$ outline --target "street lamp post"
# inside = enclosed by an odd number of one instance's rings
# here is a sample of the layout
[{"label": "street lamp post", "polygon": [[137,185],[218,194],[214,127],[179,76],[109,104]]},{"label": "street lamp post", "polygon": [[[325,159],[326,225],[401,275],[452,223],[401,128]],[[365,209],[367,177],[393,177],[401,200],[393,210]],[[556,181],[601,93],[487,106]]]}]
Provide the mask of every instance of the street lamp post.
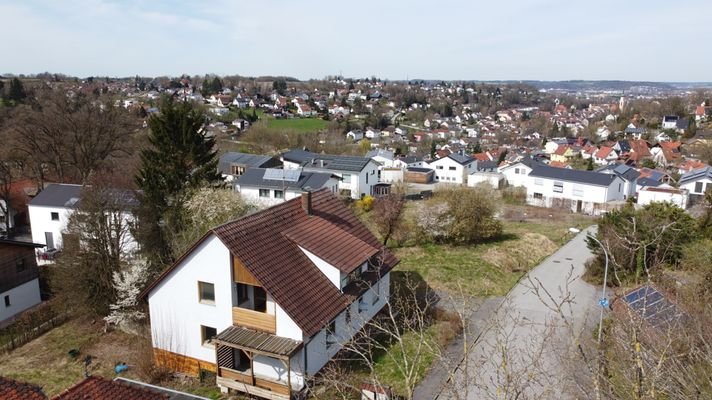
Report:
[{"label": "street lamp post", "polygon": [[[607,297],[606,299],[607,279],[608,269],[609,263],[609,259],[607,251],[605,247],[598,239],[591,235],[587,236],[595,241],[601,248],[603,250],[605,258],[604,279],[602,290],[602,294],[599,303],[601,307],[599,322],[598,339],[598,343],[600,344],[602,337],[602,324],[604,315],[604,311],[608,304]],[[578,233],[581,231],[576,228],[570,228],[569,231],[573,233]]]}]

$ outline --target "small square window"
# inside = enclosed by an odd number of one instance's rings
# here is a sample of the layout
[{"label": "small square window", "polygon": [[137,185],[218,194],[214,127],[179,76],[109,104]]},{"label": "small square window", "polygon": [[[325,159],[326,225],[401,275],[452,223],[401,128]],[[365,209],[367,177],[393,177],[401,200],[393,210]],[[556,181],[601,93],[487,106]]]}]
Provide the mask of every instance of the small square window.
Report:
[{"label": "small square window", "polygon": [[214,284],[210,283],[202,282],[198,281],[199,291],[199,301],[202,303],[215,304],[215,295]]},{"label": "small square window", "polygon": [[281,199],[285,198],[284,197],[284,191],[282,190],[274,190],[274,198]]},{"label": "small square window", "polygon": [[202,344],[205,346],[212,346],[212,340],[217,336],[217,332],[216,328],[201,325],[201,336]]},{"label": "small square window", "polygon": [[59,213],[57,212],[51,212],[51,220],[54,221],[59,221]]},{"label": "small square window", "polygon": [[534,199],[543,199],[543,194],[541,193],[534,193],[533,196]]},{"label": "small square window", "polygon": [[270,191],[267,189],[259,189],[259,197],[267,198],[270,197]]}]

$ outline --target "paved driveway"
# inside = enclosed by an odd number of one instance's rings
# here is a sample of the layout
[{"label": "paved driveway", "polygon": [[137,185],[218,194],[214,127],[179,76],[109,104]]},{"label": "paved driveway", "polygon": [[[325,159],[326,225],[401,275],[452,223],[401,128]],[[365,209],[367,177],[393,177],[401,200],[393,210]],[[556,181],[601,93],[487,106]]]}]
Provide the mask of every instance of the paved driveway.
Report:
[{"label": "paved driveway", "polygon": [[521,391],[520,398],[574,398],[569,393],[572,365],[567,365],[574,339],[581,334],[589,335],[597,322],[599,307],[596,303],[601,290],[583,281],[581,277],[585,269],[584,264],[592,255],[585,245],[585,235],[596,230],[594,226],[583,231],[535,268],[511,290],[496,313],[462,362],[435,399],[502,399],[515,398],[514,394]]}]

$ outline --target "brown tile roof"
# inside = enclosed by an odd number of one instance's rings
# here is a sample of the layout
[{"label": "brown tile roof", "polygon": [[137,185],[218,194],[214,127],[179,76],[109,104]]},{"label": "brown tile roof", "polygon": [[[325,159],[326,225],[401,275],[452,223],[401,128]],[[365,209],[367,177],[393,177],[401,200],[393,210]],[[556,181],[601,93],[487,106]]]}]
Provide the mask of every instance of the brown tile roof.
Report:
[{"label": "brown tile roof", "polygon": [[[298,245],[333,265],[343,272],[348,274],[378,253],[379,249],[369,244],[329,222],[319,217],[313,217],[281,233],[286,237]],[[336,242],[339,246],[333,246]]]},{"label": "brown tile roof", "polygon": [[565,145],[559,145],[555,151],[554,154],[559,155],[564,155],[567,151],[569,148],[569,146]]},{"label": "brown tile roof", "polygon": [[145,389],[134,387],[127,384],[98,377],[93,376],[87,378],[52,399],[55,400],[123,400],[127,399],[136,400],[165,400],[169,399],[168,395],[158,393]]},{"label": "brown tile roof", "polygon": [[[296,237],[295,229],[310,232],[319,224],[330,224],[329,232],[339,232],[338,236],[323,236],[322,242],[317,244],[313,238],[300,239],[312,246],[317,246],[315,255],[321,258],[329,257],[343,263],[341,255],[337,255],[338,251],[351,252],[342,242],[346,237],[354,243],[363,242],[356,253],[360,257],[369,252],[369,246],[380,251],[383,259],[382,274],[391,270],[399,261],[357,218],[347,206],[326,188],[312,194],[312,214],[308,215],[302,207],[302,200],[297,198],[212,229],[141,294],[143,298],[166,277],[204,240],[213,234],[219,238],[236,258],[240,260],[262,285],[265,289],[303,331],[305,335],[310,336],[317,332],[337,316],[353,299],[345,295],[320,271],[288,236]],[[309,219],[316,219],[320,222],[312,223]]]},{"label": "brown tile roof", "polygon": [[602,146],[597,152],[595,156],[600,159],[605,159],[613,150],[613,148],[605,146]]},{"label": "brown tile roof", "polygon": [[644,140],[630,140],[629,142],[631,149],[631,153],[633,153],[630,158],[635,160],[639,160],[645,157],[650,157],[651,155],[648,143]]},{"label": "brown tile roof", "polygon": [[47,398],[40,387],[30,384],[16,381],[8,378],[0,377],[0,399],[7,400],[46,400]]}]

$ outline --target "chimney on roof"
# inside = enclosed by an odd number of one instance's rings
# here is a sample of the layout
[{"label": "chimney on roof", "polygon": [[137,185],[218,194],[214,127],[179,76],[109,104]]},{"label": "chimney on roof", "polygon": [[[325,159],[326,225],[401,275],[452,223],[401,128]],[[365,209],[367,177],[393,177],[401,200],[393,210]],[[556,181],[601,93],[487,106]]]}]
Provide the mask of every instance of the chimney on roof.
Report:
[{"label": "chimney on roof", "polygon": [[303,192],[301,198],[302,207],[304,211],[305,211],[307,215],[312,215],[312,193],[311,188],[307,186],[307,187],[303,188]]}]

